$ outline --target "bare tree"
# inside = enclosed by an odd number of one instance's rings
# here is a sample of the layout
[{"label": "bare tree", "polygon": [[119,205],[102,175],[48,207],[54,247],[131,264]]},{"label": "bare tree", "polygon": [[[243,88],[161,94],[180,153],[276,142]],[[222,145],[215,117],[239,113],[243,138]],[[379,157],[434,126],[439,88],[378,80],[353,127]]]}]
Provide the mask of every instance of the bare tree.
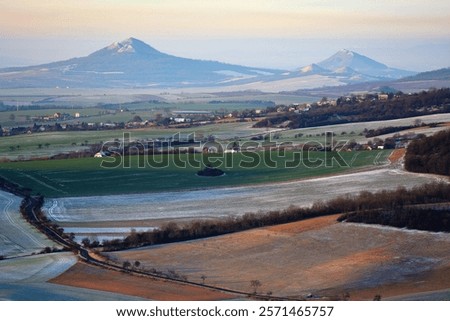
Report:
[{"label": "bare tree", "polygon": [[91,243],[90,239],[86,237],[84,238],[83,238],[81,242],[83,247],[88,248],[90,247]]},{"label": "bare tree", "polygon": [[261,282],[258,280],[251,280],[250,282],[251,286],[253,289],[253,293],[255,294],[257,293],[257,289],[262,286]]},{"label": "bare tree", "polygon": [[129,261],[125,261],[124,263],[123,261],[123,267],[126,271],[127,270],[131,267],[131,263]]}]

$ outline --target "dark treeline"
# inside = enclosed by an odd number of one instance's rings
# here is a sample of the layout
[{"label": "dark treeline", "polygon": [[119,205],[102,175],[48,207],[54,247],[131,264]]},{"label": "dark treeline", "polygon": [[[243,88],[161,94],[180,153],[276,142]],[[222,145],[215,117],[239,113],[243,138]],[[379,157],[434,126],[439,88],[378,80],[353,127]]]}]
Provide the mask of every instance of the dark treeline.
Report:
[{"label": "dark treeline", "polygon": [[410,117],[440,113],[446,113],[450,112],[450,88],[443,89],[424,91],[414,94],[397,93],[396,95],[389,94],[389,98],[385,100],[381,100],[372,95],[367,95],[363,99],[356,96],[338,98],[335,104],[324,103],[320,105],[314,106],[309,110],[301,113],[289,112],[266,118],[255,124],[255,127],[266,127],[277,126],[285,122],[289,121],[289,128],[302,128],[356,122],[396,119]]},{"label": "dark treeline", "polygon": [[66,245],[60,250],[55,247],[46,247],[39,253],[46,253],[62,251],[68,251],[75,243],[72,242],[74,235],[69,236],[65,234],[63,229],[59,227],[56,223],[51,222],[46,216],[45,212],[41,209],[44,204],[44,197],[40,195],[34,196],[28,195],[23,198],[20,207],[20,211],[22,215],[30,224],[34,226],[51,240],[55,240],[55,235],[59,236],[62,240],[63,239],[67,238]]},{"label": "dark treeline", "polygon": [[23,187],[4,178],[5,177],[0,176],[0,189],[15,195],[23,197],[29,196],[31,193],[31,189],[24,187]]},{"label": "dark treeline", "polygon": [[[20,111],[38,110],[59,108],[59,109],[63,108],[68,109],[73,107],[67,107],[52,105],[20,105]],[[14,111],[13,112],[18,110],[18,108],[16,105],[12,105],[4,104],[4,102],[0,101],[0,112],[10,111]]]},{"label": "dark treeline", "polygon": [[29,223],[33,225],[37,228],[43,233],[49,237],[49,239],[54,240],[56,234],[61,240],[64,239],[68,244],[72,245],[76,244],[72,242],[75,236],[72,232],[70,235],[64,233],[64,228],[62,228],[56,223],[50,220],[46,215],[42,208],[44,204],[44,197],[41,195],[29,195],[24,197],[21,203],[20,207],[20,211],[22,215]]},{"label": "dark treeline", "polygon": [[[46,215],[42,208],[44,204],[45,200],[41,194],[33,195],[32,190],[29,188],[21,186],[4,178],[5,177],[0,176],[0,190],[19,196],[23,198],[21,202],[19,210],[25,220],[49,237],[49,239],[54,240],[56,234],[66,245],[63,250],[73,247],[77,248],[77,244],[73,241],[75,236],[73,233],[68,234],[64,233],[64,229],[60,227],[57,223],[51,221]],[[51,251],[57,251],[56,247],[52,249],[47,248],[41,253],[48,253]]]},{"label": "dark treeline", "polygon": [[119,239],[103,242],[104,251],[113,251],[136,247],[182,241],[215,236],[267,226],[288,223],[321,216],[375,209],[390,209],[401,208],[409,205],[450,202],[450,184],[444,183],[432,183],[412,188],[408,190],[402,187],[395,190],[385,190],[377,192],[362,192],[355,196],[350,195],[342,196],[326,202],[317,202],[311,207],[306,208],[292,207],[282,210],[270,211],[266,213],[248,213],[241,216],[229,217],[225,219],[194,221],[183,226],[174,223],[170,223],[157,230],[145,232],[133,232],[123,240]]},{"label": "dark treeline", "polygon": [[49,221],[46,217],[44,212],[42,211],[42,207],[44,203],[44,198],[41,196],[34,196],[28,195],[23,198],[20,207],[20,211],[24,218],[29,222],[33,224],[37,223],[41,218],[45,218],[45,221]]},{"label": "dark treeline", "polygon": [[408,147],[405,156],[405,167],[408,171],[427,173],[431,173],[450,176],[450,130],[444,130],[446,131],[441,131],[429,137],[422,137],[411,142]]},{"label": "dark treeline", "polygon": [[437,123],[430,123],[428,124],[424,123],[420,123],[416,125],[402,126],[395,126],[381,127],[376,129],[372,129],[364,130],[363,134],[364,134],[366,138],[367,138],[384,135],[394,133],[423,126],[436,127],[440,125]]},{"label": "dark treeline", "polygon": [[360,211],[343,215],[338,218],[340,222],[345,221],[350,222],[372,224],[377,224],[391,226],[399,228],[404,228],[422,230],[437,232],[450,232],[450,209],[419,208],[415,207],[399,207],[401,208],[387,209],[379,209]]}]

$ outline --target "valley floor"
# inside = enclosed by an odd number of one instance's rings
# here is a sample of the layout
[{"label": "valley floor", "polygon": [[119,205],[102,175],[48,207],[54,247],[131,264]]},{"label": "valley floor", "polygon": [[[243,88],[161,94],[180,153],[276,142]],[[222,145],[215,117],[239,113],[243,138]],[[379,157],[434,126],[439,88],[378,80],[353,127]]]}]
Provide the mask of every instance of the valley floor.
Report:
[{"label": "valley floor", "polygon": [[[263,228],[211,238],[109,253],[111,257],[119,261],[140,261],[142,268],[176,272],[191,281],[246,292],[252,292],[251,280],[261,281],[258,292],[298,299],[306,297],[329,299],[341,299],[349,295],[352,300],[371,300],[375,295],[396,300],[411,299],[416,297],[446,299],[450,288],[450,235],[446,233],[433,233],[348,223],[336,223],[336,216],[327,216],[299,222]],[[282,183],[184,192],[88,198],[66,198],[50,200],[45,209],[50,217],[66,228],[72,228],[80,237],[91,228],[85,236],[101,239],[105,229],[122,233],[128,228],[158,226],[172,220],[181,222],[195,218],[241,215],[249,211],[279,209],[291,205],[308,206],[314,202],[364,190],[394,189],[399,185],[407,187],[444,179],[438,176],[405,172],[401,167],[398,155],[393,155],[391,164],[363,171]],[[17,210],[21,199],[2,192],[2,234],[6,237],[1,245],[7,259],[0,261],[0,298],[12,300],[117,300],[140,299],[171,300],[235,300],[236,296],[198,287],[153,280],[78,263],[76,257],[68,252],[26,256],[45,245],[55,246],[22,220]],[[9,233],[18,226],[22,226],[14,233]],[[39,244],[29,241],[36,238]]]}]

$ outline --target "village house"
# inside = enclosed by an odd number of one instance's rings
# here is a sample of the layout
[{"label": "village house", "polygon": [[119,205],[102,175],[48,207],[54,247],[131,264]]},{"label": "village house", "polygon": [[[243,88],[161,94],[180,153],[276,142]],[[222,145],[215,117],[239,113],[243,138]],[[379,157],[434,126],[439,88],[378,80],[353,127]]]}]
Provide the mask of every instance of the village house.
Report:
[{"label": "village house", "polygon": [[378,94],[378,100],[383,101],[387,101],[389,97],[389,95],[387,94]]}]

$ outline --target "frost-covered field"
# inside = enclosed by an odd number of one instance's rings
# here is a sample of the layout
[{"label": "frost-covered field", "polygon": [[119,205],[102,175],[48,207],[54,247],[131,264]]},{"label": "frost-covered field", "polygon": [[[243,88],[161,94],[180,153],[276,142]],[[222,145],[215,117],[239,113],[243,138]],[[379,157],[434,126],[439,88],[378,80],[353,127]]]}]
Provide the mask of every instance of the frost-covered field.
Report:
[{"label": "frost-covered field", "polygon": [[30,254],[34,252],[39,252],[46,247],[53,247],[57,245],[47,238],[24,220],[19,211],[21,200],[20,198],[12,194],[0,191],[0,255],[4,257],[18,256]]},{"label": "frost-covered field", "polygon": [[75,233],[75,242],[81,243],[84,238],[87,238],[91,240],[96,240],[102,242],[105,240],[109,240],[121,238],[125,237],[131,233],[131,231],[139,232],[143,232],[148,231],[155,228],[149,227],[103,227],[99,228],[91,227],[65,227],[64,229],[66,233]]},{"label": "frost-covered field", "polygon": [[[435,176],[410,173],[393,166],[387,166],[382,168],[354,173],[281,183],[229,188],[220,188],[178,192],[125,195],[49,199],[44,206],[48,216],[63,227],[70,227],[71,232],[100,237],[110,235],[119,227],[130,230],[138,225],[136,221],[147,222],[145,226],[150,226],[147,221],[158,221],[183,220],[197,218],[221,217],[233,215],[242,215],[248,212],[264,211],[285,208],[291,205],[300,206],[309,206],[318,201],[322,201],[350,193],[357,193],[364,190],[374,191],[384,189],[394,189],[400,186],[411,187],[440,179]],[[87,233],[83,228],[89,227],[90,224],[102,230],[94,229]]]},{"label": "frost-covered field", "polygon": [[[347,140],[354,139],[359,143],[366,143],[369,139],[364,136],[358,135],[366,129],[376,129],[386,127],[390,127],[407,126],[415,124],[417,122],[431,123],[450,122],[450,113],[441,114],[429,115],[381,121],[359,122],[344,124],[340,124],[316,127],[303,128],[284,131],[283,135],[283,139],[293,139],[294,136],[298,134],[303,134],[303,137],[297,140],[304,142],[311,140],[316,140],[321,141],[321,139],[316,136],[326,132],[333,132],[336,136],[336,140]],[[421,127],[402,131],[401,134],[412,132],[419,134],[431,135],[438,131],[444,130],[449,127]],[[383,139],[391,137],[395,134],[393,133],[385,135],[379,136],[376,137]],[[347,134],[342,134],[344,132]],[[354,132],[354,134],[349,133]]]},{"label": "frost-covered field", "polygon": [[3,283],[19,282],[24,283],[42,283],[57,276],[65,271],[77,262],[77,258],[71,253],[50,253],[52,254],[37,255],[0,261],[0,282]]},{"label": "frost-covered field", "polygon": [[77,258],[71,253],[51,253],[53,254],[37,255],[11,259],[0,261],[0,300],[40,300],[38,301],[47,300],[136,300],[141,298],[133,297],[112,293],[78,288],[53,284],[47,282],[51,279],[56,277],[67,270],[77,262]]},{"label": "frost-covered field", "polygon": [[21,198],[0,190],[0,253],[4,258],[0,263],[0,300],[131,300],[136,300],[137,298],[105,292],[82,289],[48,283],[49,280],[56,277],[67,270],[78,261],[76,256],[71,253],[57,253],[34,255],[29,254],[41,252],[45,247],[60,247],[47,238],[23,219],[19,211]]}]

